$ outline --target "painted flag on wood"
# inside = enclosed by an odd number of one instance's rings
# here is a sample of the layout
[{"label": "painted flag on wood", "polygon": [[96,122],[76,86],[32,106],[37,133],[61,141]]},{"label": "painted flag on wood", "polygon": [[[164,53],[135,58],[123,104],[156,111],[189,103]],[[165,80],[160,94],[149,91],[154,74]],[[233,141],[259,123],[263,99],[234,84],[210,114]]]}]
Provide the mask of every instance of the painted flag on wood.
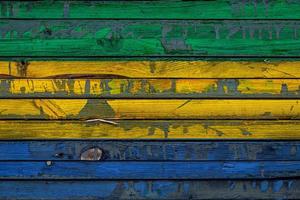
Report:
[{"label": "painted flag on wood", "polygon": [[297,199],[300,195],[300,16],[300,2],[281,0],[273,1],[253,0],[139,1],[58,0],[54,1],[37,0],[33,1],[0,1],[0,199],[222,199]]}]

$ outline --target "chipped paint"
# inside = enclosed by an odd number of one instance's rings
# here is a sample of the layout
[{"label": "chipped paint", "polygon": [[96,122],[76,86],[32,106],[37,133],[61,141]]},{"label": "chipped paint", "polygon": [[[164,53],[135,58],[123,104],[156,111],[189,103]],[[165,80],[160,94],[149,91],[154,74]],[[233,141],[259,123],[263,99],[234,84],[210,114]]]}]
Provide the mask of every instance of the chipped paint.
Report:
[{"label": "chipped paint", "polygon": [[[97,199],[101,198],[116,199],[132,199],[137,196],[141,199],[163,199],[174,200],[179,198],[185,200],[187,196],[190,199],[234,199],[238,197],[242,199],[250,199],[254,198],[259,199],[288,199],[286,198],[295,199],[299,198],[299,181],[296,179],[285,179],[287,180],[191,180],[187,181],[177,180],[163,180],[131,181],[121,180],[117,181],[107,180],[87,181],[83,182],[75,181],[28,181],[25,186],[23,181],[4,181],[0,183],[0,187],[6,187],[8,192],[0,194],[0,197],[5,199],[19,196],[20,192],[24,198],[31,199],[40,199],[46,196],[48,199],[54,199],[58,197],[61,199],[67,199],[71,196],[77,199]],[[255,185],[261,185],[263,181],[267,181],[268,185],[273,185],[280,181],[283,183],[278,192],[263,192]],[[62,188],[74,188],[75,192],[57,192]],[[289,182],[294,182],[293,186],[290,189],[288,186]],[[105,190],[98,189],[100,188],[105,188]]]},{"label": "chipped paint", "polygon": [[296,99],[263,99],[259,100],[253,99],[166,99],[78,99],[0,99],[0,110],[3,110],[0,115],[0,119],[80,119],[84,120],[97,118],[106,120],[125,119],[238,119],[298,119],[300,116],[300,105]]},{"label": "chipped paint", "polygon": [[[120,19],[140,18],[141,19],[197,19],[256,19],[293,19],[298,18],[299,6],[299,1],[295,0],[278,0],[274,1],[260,0],[246,0],[242,1],[238,0],[229,0],[202,2],[204,1],[175,1],[170,4],[169,2],[149,2],[145,3],[135,2],[129,2],[123,3],[111,1],[103,2],[91,1],[93,2],[73,1],[54,1],[46,2],[40,1],[30,2],[24,1],[18,2],[2,1],[0,5],[1,11],[0,16],[3,18],[7,17],[22,18],[48,18],[52,19],[64,17],[65,18],[76,18],[80,19],[85,18]],[[124,13],[124,7],[128,8]],[[203,12],[198,12],[200,10]]]},{"label": "chipped paint", "polygon": [[123,97],[130,98],[143,98],[147,97],[156,98],[182,97],[189,98],[204,98],[211,97],[223,98],[227,97],[234,98],[268,98],[272,97],[281,98],[295,98],[300,96],[299,88],[300,84],[299,80],[291,79],[0,79],[0,97],[4,98],[23,97],[55,97],[64,98],[75,97],[79,98],[96,97],[119,98]]},{"label": "chipped paint", "polygon": [[[32,21],[26,20],[5,20],[0,25],[0,36],[3,40],[3,48],[0,48],[1,55],[6,56],[16,56],[20,55],[27,56],[177,56],[198,55],[213,56],[257,56],[258,53],[261,56],[297,56],[300,52],[293,46],[280,44],[285,43],[289,43],[298,44],[299,35],[294,32],[299,32],[300,24],[297,20],[258,21],[252,20],[187,20],[183,21],[169,20],[98,20],[92,19],[90,20],[36,20]],[[18,41],[17,45],[10,42],[12,40]],[[151,31],[143,31],[150,29],[151,27]],[[241,43],[241,39],[246,42]],[[67,45],[62,45],[65,41]],[[88,44],[90,48],[85,48]],[[222,44],[223,48],[219,48]]]},{"label": "chipped paint", "polygon": [[[105,123],[90,123],[83,121],[54,121],[48,120],[43,122],[30,120],[31,121],[19,121],[9,120],[7,121],[0,121],[0,138],[21,139],[68,139],[95,139],[93,138],[102,139],[165,139],[163,138],[172,139],[245,139],[246,136],[248,140],[257,139],[299,139],[300,127],[297,120],[284,121],[246,120],[242,121],[236,120],[227,120],[223,121],[217,120],[182,120],[178,121],[162,120],[118,120],[116,125]],[[261,151],[258,147],[257,152],[253,149],[246,149],[240,151],[247,151],[252,152],[253,156],[259,155]],[[241,130],[242,129],[252,134],[245,136]],[[291,152],[291,149],[286,149],[287,154]],[[299,155],[297,150],[293,155]],[[54,133],[52,130],[56,130]]]}]

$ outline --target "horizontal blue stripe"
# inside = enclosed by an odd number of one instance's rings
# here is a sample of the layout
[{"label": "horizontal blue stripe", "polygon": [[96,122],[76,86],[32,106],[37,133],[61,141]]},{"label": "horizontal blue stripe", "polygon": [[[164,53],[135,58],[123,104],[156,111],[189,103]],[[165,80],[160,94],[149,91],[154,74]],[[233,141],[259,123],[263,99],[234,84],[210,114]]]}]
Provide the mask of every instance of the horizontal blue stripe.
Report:
[{"label": "horizontal blue stripe", "polygon": [[0,181],[0,199],[46,199],[50,200],[57,199],[63,200],[67,199],[71,200],[78,199],[82,200],[93,199],[177,199],[261,199],[298,199],[300,195],[300,180],[294,179],[282,180],[255,180],[251,181],[241,180],[236,180],[232,181],[222,180],[184,181]]},{"label": "horizontal blue stripe", "polygon": [[206,141],[160,141],[119,141],[114,141],[0,141],[0,160],[80,160],[81,153],[90,148],[97,147],[103,150],[104,154],[102,158],[105,160],[117,161],[122,160],[130,161],[128,160],[162,160],[179,161],[214,160],[218,161],[227,160],[300,160],[300,141],[273,142],[235,141],[216,141],[212,142]]},{"label": "horizontal blue stripe", "polygon": [[249,179],[272,178],[284,178],[300,176],[300,161],[278,161],[272,162],[268,161],[252,162],[219,162],[215,161],[181,162],[135,162],[131,161],[125,162],[103,162],[79,161],[81,162],[67,161],[46,162],[38,161],[31,162],[21,161],[14,162],[10,161],[0,161],[0,178],[3,179]]}]

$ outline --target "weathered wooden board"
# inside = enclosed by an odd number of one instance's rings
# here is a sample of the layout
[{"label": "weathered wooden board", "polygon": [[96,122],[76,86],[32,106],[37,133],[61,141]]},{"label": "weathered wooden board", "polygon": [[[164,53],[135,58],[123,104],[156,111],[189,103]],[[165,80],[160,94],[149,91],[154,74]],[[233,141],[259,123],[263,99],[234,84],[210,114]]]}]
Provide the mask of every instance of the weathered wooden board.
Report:
[{"label": "weathered wooden board", "polygon": [[[89,158],[95,158],[95,160],[116,161],[189,161],[205,160],[218,161],[249,160],[256,161],[260,160],[279,161],[295,161],[300,160],[300,141],[280,141],[266,142],[262,141],[258,142],[249,141],[245,142],[233,141],[205,141],[201,142],[197,141],[122,141],[115,140],[111,141],[65,141],[0,141],[0,160],[4,161],[8,160],[29,161],[38,160],[42,161],[55,160],[72,160],[77,161],[82,160],[86,160],[86,153],[90,152]],[[98,150],[102,151],[102,155],[93,157],[97,152],[93,153],[92,150]]]},{"label": "weathered wooden board", "polygon": [[0,25],[0,56],[5,57],[10,56],[14,57],[23,56],[58,56],[105,57],[109,56],[122,57],[157,56],[213,56],[220,57],[229,56],[234,57],[263,56],[298,57],[300,53],[300,45],[299,34],[300,22],[296,20],[202,20],[144,20],[139,20],[1,20]]},{"label": "weathered wooden board", "polygon": [[[280,0],[276,1],[254,0],[170,1],[96,1],[70,0],[47,1],[38,0],[34,1],[0,1],[0,99],[0,199],[142,199],[277,198],[299,198],[300,154],[300,108],[298,104],[300,93],[299,81],[300,75],[300,2]],[[232,141],[237,138],[244,141]]]},{"label": "weathered wooden board", "polygon": [[20,161],[0,161],[0,179],[73,179],[82,179],[97,180],[101,179],[120,180],[124,179],[137,180],[181,179],[261,179],[288,178],[299,177],[300,173],[300,161],[230,161],[226,162],[222,161],[202,161],[176,162],[164,161],[166,162],[136,161],[120,162],[114,161],[108,162],[102,161],[94,162],[80,161]]},{"label": "weathered wooden board", "polygon": [[62,199],[74,200],[107,199],[123,199],[127,200],[138,199],[165,199],[169,200],[188,199],[234,199],[238,198],[243,199],[297,199],[300,195],[299,189],[300,185],[299,179],[292,179],[264,180],[203,180],[191,181],[171,180],[159,181],[155,180],[147,181],[136,181],[132,180],[128,181],[44,181],[9,181],[5,180],[0,182],[0,190],[6,192],[0,192],[0,199],[26,199],[30,200],[39,199],[47,199],[51,200]]},{"label": "weathered wooden board", "polygon": [[183,120],[130,120],[116,121],[116,125],[107,123],[78,121],[54,121],[49,120],[37,121],[5,120],[7,121],[0,121],[0,139],[4,140],[15,139],[82,139],[169,139],[244,139],[248,140],[259,139],[289,139],[300,140],[300,120],[294,120],[279,121],[269,120]]},{"label": "weathered wooden board", "polygon": [[196,61],[24,61],[18,62],[0,61],[0,77],[11,78],[21,77],[34,78],[87,78],[85,77],[96,78],[300,78],[300,61],[278,61],[270,60],[249,62],[247,61],[209,61],[200,60]]},{"label": "weathered wooden board", "polygon": [[0,98],[88,98],[300,98],[300,79],[0,79]]},{"label": "weathered wooden board", "polygon": [[212,99],[160,99],[151,100],[147,99],[113,99],[109,100],[103,99],[0,99],[0,119],[100,119],[189,119],[300,119],[300,107],[299,100],[295,99],[274,100],[264,99],[253,100],[245,99],[232,99],[228,100]]},{"label": "weathered wooden board", "polygon": [[300,5],[299,1],[292,1],[278,0],[274,1],[254,0],[249,0],[245,1],[239,0],[220,0],[206,1],[202,0],[198,1],[68,1],[43,1],[1,1],[0,6],[0,17],[3,18],[62,18],[82,18],[133,19],[139,18],[148,19],[232,19],[236,19],[240,18],[245,19],[299,19]]}]

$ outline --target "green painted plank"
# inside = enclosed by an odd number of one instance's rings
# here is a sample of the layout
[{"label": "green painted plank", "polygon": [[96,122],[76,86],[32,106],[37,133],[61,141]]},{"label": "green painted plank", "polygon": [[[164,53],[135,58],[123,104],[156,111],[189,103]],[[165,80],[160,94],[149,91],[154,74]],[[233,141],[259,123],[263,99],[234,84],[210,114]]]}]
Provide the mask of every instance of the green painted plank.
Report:
[{"label": "green painted plank", "polygon": [[0,56],[54,56],[98,56],[102,57],[107,56],[138,56],[238,56],[242,57],[249,56],[280,56],[284,57],[300,55],[300,44],[299,35],[300,21],[290,20],[286,21],[282,20],[264,20],[260,21],[246,20],[224,20],[220,21],[208,20],[188,20],[184,21],[178,20],[2,20],[0,23]]},{"label": "green painted plank", "polygon": [[300,2],[296,1],[276,0],[277,1],[255,0],[215,0],[207,1],[203,0],[195,1],[115,1],[66,1],[2,1],[0,4],[0,17],[3,18],[101,18],[105,19],[110,18],[121,18],[134,19],[138,18],[155,19],[240,19],[300,19]]}]

